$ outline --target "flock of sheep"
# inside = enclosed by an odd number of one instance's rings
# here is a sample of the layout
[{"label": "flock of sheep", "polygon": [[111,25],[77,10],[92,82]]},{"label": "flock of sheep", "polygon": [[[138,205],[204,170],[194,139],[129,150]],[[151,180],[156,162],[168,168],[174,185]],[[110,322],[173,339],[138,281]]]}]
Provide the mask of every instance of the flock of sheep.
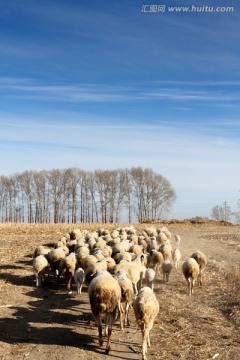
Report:
[{"label": "flock of sheep", "polygon": [[[112,325],[118,315],[120,319],[120,326],[122,330],[124,326],[130,325],[129,316],[129,309],[133,307],[136,321],[142,332],[142,358],[146,360],[147,347],[151,345],[149,335],[159,311],[159,304],[154,292],[154,284],[162,271],[163,282],[168,282],[173,266],[178,270],[182,254],[179,249],[180,235],[174,235],[174,241],[172,242],[170,231],[165,227],[160,228],[148,227],[142,231],[138,231],[132,226],[110,231],[103,229],[91,232],[86,230],[75,229],[64,235],[55,243],[53,249],[40,245],[34,250],[33,271],[36,276],[36,286],[41,286],[44,277],[52,273],[56,281],[65,280],[67,291],[71,294],[73,279],[76,285],[77,293],[81,294],[83,283],[88,287],[88,293],[91,310],[98,328],[99,338],[99,344],[103,345],[102,319],[104,319],[105,327],[105,334],[107,338],[106,353],[110,352]],[[182,265],[183,274],[187,282],[189,294],[191,297],[195,282],[202,286],[202,275],[207,262],[206,257],[201,251],[196,251]],[[176,244],[174,250],[172,243]]]}]

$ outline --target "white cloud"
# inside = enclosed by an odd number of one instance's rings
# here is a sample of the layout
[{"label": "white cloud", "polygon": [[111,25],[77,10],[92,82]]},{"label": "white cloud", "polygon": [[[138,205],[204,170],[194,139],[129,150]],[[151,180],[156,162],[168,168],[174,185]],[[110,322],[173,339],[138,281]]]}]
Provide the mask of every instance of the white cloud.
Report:
[{"label": "white cloud", "polygon": [[[217,88],[207,82],[163,82],[159,88],[159,83],[139,84],[122,86],[118,85],[98,84],[47,84],[41,83],[33,79],[7,78],[0,78],[0,90],[4,98],[9,99],[17,99],[34,100],[52,102],[76,103],[87,102],[104,102],[108,103],[119,102],[130,102],[154,100],[171,101],[176,104],[180,104],[187,101],[201,103],[208,102],[209,107],[217,104],[219,106],[237,106],[240,99],[238,88],[232,89],[232,86],[237,86],[239,82],[226,82],[215,83]],[[168,83],[174,87],[164,87]],[[201,88],[205,85],[205,89]],[[198,85],[197,89],[194,87]]]}]

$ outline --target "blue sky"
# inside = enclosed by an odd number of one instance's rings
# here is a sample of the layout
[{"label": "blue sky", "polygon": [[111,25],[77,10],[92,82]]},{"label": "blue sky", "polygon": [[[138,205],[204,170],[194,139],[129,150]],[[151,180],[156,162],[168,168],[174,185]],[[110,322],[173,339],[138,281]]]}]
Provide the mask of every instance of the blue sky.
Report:
[{"label": "blue sky", "polygon": [[[196,216],[210,216],[212,207],[227,201],[234,212],[237,208],[240,186],[239,166],[240,160],[240,11],[239,1],[233,0],[194,1],[180,0],[176,1],[124,0],[119,1],[95,0],[14,0],[8,1],[0,0],[0,175],[8,175],[27,170],[49,170],[54,168],[78,167],[85,170],[122,168],[136,166],[149,167],[169,179],[177,194],[177,200],[168,218],[186,218]],[[234,7],[233,12],[169,12],[167,6],[191,6]],[[142,5],[161,4],[167,7],[164,13],[141,12]]]}]

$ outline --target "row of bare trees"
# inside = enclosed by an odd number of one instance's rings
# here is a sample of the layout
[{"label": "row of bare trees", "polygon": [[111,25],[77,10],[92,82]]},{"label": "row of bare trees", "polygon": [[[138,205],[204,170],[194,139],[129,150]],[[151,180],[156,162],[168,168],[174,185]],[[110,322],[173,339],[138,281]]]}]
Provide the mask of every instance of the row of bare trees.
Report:
[{"label": "row of bare trees", "polygon": [[164,176],[155,173],[152,169],[138,167],[129,169],[105,170],[86,171],[76,168],[60,169],[53,169],[49,171],[27,171],[9,176],[0,176],[0,221],[4,222],[29,223],[68,223],[119,222],[124,220],[129,222],[136,221],[143,221],[161,218],[163,214],[169,210],[176,197],[175,192],[170,183]]}]

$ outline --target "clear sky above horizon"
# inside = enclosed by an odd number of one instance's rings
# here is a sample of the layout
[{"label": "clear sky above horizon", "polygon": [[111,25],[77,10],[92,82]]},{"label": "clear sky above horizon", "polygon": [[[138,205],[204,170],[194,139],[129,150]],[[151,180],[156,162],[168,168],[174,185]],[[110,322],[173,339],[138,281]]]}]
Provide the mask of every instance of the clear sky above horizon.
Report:
[{"label": "clear sky above horizon", "polygon": [[[105,0],[0,0],[0,175],[8,175],[27,170],[49,170],[55,168],[79,167],[85,170],[127,168],[134,166],[148,167],[165,176],[176,190],[177,198],[168,218],[187,218],[197,216],[210,216],[212,208],[225,202],[236,212],[240,186],[239,166],[240,162],[240,5],[237,0],[185,1],[160,0],[156,1],[134,0],[109,1]],[[169,6],[189,6],[189,10],[170,11]],[[159,7],[157,12],[150,11],[150,5],[165,5],[165,13]],[[206,6],[213,10],[208,12]],[[226,7],[234,7],[231,11]]]}]

